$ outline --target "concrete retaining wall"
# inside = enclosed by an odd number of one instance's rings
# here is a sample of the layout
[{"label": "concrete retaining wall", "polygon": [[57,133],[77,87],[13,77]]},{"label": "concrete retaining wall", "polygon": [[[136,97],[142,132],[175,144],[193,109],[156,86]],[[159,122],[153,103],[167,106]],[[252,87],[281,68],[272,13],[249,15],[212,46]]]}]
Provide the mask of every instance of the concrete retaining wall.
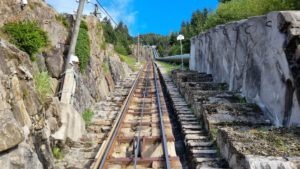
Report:
[{"label": "concrete retaining wall", "polygon": [[300,31],[300,11],[289,12],[272,12],[265,16],[254,17],[249,19],[231,23],[225,25],[221,25],[191,39],[191,47],[190,70],[212,74],[215,82],[225,82],[229,84],[230,90],[237,90],[242,92],[249,102],[255,102],[260,106],[275,125],[280,126],[300,125],[300,67],[299,63],[300,57],[300,53],[297,49],[300,51],[299,39]]}]

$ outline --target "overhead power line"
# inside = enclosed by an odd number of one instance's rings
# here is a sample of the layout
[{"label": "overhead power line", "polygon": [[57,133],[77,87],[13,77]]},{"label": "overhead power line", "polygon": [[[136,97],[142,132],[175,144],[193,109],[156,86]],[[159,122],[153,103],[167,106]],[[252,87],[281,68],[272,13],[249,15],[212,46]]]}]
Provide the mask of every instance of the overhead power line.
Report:
[{"label": "overhead power line", "polygon": [[110,19],[110,21],[111,19],[116,26],[119,25],[117,23],[108,12],[101,4],[99,0],[96,0],[96,1],[106,14]]}]

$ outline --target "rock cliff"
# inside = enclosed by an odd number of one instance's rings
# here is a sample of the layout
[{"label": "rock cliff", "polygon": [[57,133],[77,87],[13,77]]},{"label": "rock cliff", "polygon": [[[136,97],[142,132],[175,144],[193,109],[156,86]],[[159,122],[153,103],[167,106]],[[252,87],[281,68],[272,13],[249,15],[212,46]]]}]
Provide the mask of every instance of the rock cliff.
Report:
[{"label": "rock cliff", "polygon": [[190,69],[208,73],[213,75],[215,82],[228,82],[230,90],[234,90],[241,91],[248,101],[257,103],[264,111],[267,116],[278,126],[283,126],[300,125],[300,97],[299,72],[300,68],[299,61],[299,52],[300,46],[299,42],[300,28],[300,11],[286,11],[284,12],[273,12],[263,16],[254,17],[249,19],[218,26],[210,30],[191,39],[191,50]]},{"label": "rock cliff", "polygon": [[[65,60],[65,54],[68,49],[71,27],[65,26],[63,22],[58,19],[59,14],[42,0],[31,0],[24,10],[21,9],[19,0],[1,0],[0,5],[0,28],[7,23],[27,20],[36,21],[41,28],[48,33],[50,45],[36,55],[37,61],[31,61],[27,53],[22,51],[10,43],[6,35],[0,31],[0,143],[0,164],[1,168],[54,168],[54,159],[52,153],[53,146],[58,143],[66,146],[66,140],[76,141],[84,135],[84,122],[81,116],[82,112],[96,102],[103,100],[113,91],[116,84],[128,75],[131,71],[125,63],[121,62],[119,57],[114,51],[113,46],[108,45],[103,49],[104,40],[101,25],[98,19],[91,16],[87,16],[83,18],[87,23],[91,49],[90,56],[90,60],[86,71],[82,72],[77,71],[77,86],[74,98],[74,108],[63,104],[57,99],[60,80]],[[45,101],[42,101],[37,90],[34,77],[41,72],[48,72],[51,85],[51,94],[47,97]],[[66,20],[72,25],[72,15]],[[106,62],[108,66],[105,67]]]}]

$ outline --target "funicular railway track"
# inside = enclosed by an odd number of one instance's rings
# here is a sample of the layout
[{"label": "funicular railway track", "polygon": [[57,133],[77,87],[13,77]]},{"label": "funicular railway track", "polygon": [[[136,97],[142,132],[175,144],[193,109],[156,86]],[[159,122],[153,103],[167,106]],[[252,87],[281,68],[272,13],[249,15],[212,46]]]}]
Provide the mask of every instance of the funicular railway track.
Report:
[{"label": "funicular railway track", "polygon": [[147,168],[170,168],[174,169],[178,168],[182,168],[179,157],[177,157],[175,149],[175,139],[172,132],[172,128],[162,90],[157,72],[152,61],[148,61],[145,67],[140,72],[126,100],[107,140],[102,145],[98,153],[96,162],[93,167],[97,169],[107,168],[111,169],[136,168],[140,169]]}]

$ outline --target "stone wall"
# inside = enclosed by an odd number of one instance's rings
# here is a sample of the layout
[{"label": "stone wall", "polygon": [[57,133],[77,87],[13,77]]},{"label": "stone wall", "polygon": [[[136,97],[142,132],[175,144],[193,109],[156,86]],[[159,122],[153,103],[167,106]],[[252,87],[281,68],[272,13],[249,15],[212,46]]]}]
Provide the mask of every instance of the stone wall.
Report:
[{"label": "stone wall", "polygon": [[300,125],[300,87],[299,83],[300,79],[299,73],[300,67],[299,63],[300,53],[299,39],[300,31],[300,11],[287,11],[285,12],[273,12],[263,16],[255,17],[223,25],[218,26],[210,30],[191,39],[191,49],[190,70],[212,74],[215,82],[225,82],[229,84],[229,89],[234,90],[241,91],[248,101],[257,103],[264,111],[267,116],[272,120],[275,125],[280,126]]}]

